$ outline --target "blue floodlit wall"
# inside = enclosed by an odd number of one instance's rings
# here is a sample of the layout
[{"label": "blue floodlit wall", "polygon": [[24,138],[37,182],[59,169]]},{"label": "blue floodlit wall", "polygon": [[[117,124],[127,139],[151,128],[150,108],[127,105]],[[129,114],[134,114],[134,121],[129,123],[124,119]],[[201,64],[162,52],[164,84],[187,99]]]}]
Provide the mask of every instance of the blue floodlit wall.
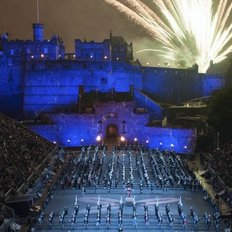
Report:
[{"label": "blue floodlit wall", "polygon": [[[143,89],[145,93],[156,98],[159,101],[164,101],[178,103],[198,97],[210,95],[214,90],[224,87],[224,79],[217,76],[197,74],[192,70],[184,70],[157,68],[144,68],[144,70],[139,66],[134,66],[124,62],[92,62],[64,61],[60,62],[48,61],[41,61],[28,64],[24,82],[24,111],[26,114],[37,114],[41,112],[53,112],[67,106],[77,104],[78,100],[78,89],[81,84],[84,88],[85,92],[93,91],[108,92],[113,88],[117,92],[130,92],[130,85],[139,90]],[[145,103],[151,113],[151,119],[161,119],[161,108],[147,98],[135,94],[137,104]],[[17,81],[21,80],[18,77]]]},{"label": "blue floodlit wall", "polygon": [[65,51],[64,45],[62,39],[57,35],[53,35],[50,40],[25,40],[27,41],[15,39],[17,40],[12,40],[8,38],[2,39],[0,37],[0,42],[3,48],[3,53],[10,59],[15,59],[23,61],[36,59],[47,60],[56,60],[64,57]]},{"label": "blue floodlit wall", "polygon": [[196,130],[194,129],[185,129],[179,128],[181,129],[171,128],[163,128],[145,127],[144,130],[146,135],[145,136],[149,141],[149,147],[152,148],[156,149],[157,148],[161,150],[173,150],[178,153],[192,154],[194,152],[196,139]]},{"label": "blue floodlit wall", "polygon": [[194,72],[189,70],[174,69],[168,68],[156,68],[150,67],[144,69],[143,84],[143,91],[154,97],[159,101],[178,103],[196,97],[196,90],[198,89],[197,82],[197,78],[193,78]]},{"label": "blue floodlit wall", "polygon": [[117,62],[91,62],[65,61],[61,62],[47,61],[34,62],[28,63],[24,81],[24,109],[25,115],[30,116],[36,115],[42,112],[55,112],[68,106],[77,104],[79,91],[79,86],[82,85],[85,92],[93,91],[109,92],[113,87],[116,92],[129,92],[131,84],[137,88],[142,88],[141,68],[137,67],[133,67],[127,63]]},{"label": "blue floodlit wall", "polygon": [[[147,127],[149,116],[148,114],[135,114],[133,111],[134,106],[133,102],[122,103],[101,103],[96,109],[96,114],[49,114],[49,118],[54,123],[51,125],[38,125],[30,127],[33,131],[53,142],[54,141],[63,146],[68,147],[72,147],[86,145],[92,145],[97,144],[96,138],[99,134],[105,139],[107,135],[107,126],[114,124],[118,129],[118,136],[123,135],[128,143],[133,143],[136,137],[139,143],[145,143],[149,140],[149,147],[152,148],[166,150],[173,150],[179,153],[192,153],[194,150],[196,135],[196,130],[192,129],[177,129],[167,128]],[[101,126],[99,126],[99,122],[101,122]]]},{"label": "blue floodlit wall", "polygon": [[102,42],[96,42],[92,41],[88,42],[82,42],[82,41],[78,39],[76,40],[75,41],[75,51],[76,59],[79,60],[85,60],[100,61],[106,59],[111,59],[110,49],[110,42],[109,40],[105,40]]},{"label": "blue floodlit wall", "polygon": [[164,68],[147,67],[144,68],[143,83],[143,91],[154,97],[159,101],[171,102],[176,103],[180,103],[194,98],[211,95],[214,90],[219,89],[224,87],[224,78],[218,76],[205,74],[197,74],[195,70],[178,69]]},{"label": "blue floodlit wall", "polygon": [[23,74],[24,76],[23,70],[24,66],[22,62],[16,61],[12,59],[8,59],[8,58],[2,55],[1,57],[0,55],[0,111],[9,115],[15,116],[15,114],[22,111],[22,97],[23,89],[22,85],[23,81]]},{"label": "blue floodlit wall", "polygon": [[42,112],[49,112],[56,111],[60,109],[70,105],[77,104],[78,98],[78,86],[83,84],[82,78],[86,75],[87,72],[75,70],[68,68],[65,64],[63,65],[53,62],[40,62],[38,63],[32,63],[25,76],[24,93],[24,111],[26,115],[34,114],[38,114]]},{"label": "blue floodlit wall", "polygon": [[138,108],[145,108],[145,110],[149,112],[150,118],[150,120],[160,120],[162,119],[162,115],[163,109],[160,105],[145,95],[140,91],[136,89],[134,90],[134,94],[135,106]]},{"label": "blue floodlit wall", "polygon": [[[156,97],[158,101],[180,102],[191,99],[195,97],[208,96],[215,90],[224,87],[224,79],[218,76],[198,74],[188,70],[181,70],[158,68],[143,68],[138,65],[131,65],[126,62],[90,62],[68,61],[61,60],[59,61],[31,61],[26,63],[20,62],[2,56],[0,64],[0,108],[1,112],[7,112],[18,113],[23,111],[27,117],[36,115],[42,112],[56,112],[69,106],[77,104],[79,87],[81,84],[86,92],[94,90],[104,92],[108,92],[113,88],[118,92],[129,92],[131,86],[138,90],[142,89],[151,96]],[[160,118],[159,109],[154,109],[154,105],[151,103],[151,112],[158,112],[153,118]],[[139,97],[136,102],[143,103],[142,97]]]},{"label": "blue floodlit wall", "polygon": [[214,91],[222,88],[225,87],[225,79],[220,76],[215,75],[211,75],[207,74],[208,75],[202,75],[201,80],[202,78],[202,89],[201,96],[210,96]]},{"label": "blue floodlit wall", "polygon": [[[78,93],[79,85],[83,85],[86,92],[94,90],[105,92],[109,92],[113,87],[116,92],[128,92],[132,86],[137,89],[142,90],[150,96],[155,97],[157,102],[162,101],[178,103],[197,97],[206,96],[210,95],[215,90],[224,87],[224,79],[220,77],[213,75],[198,74],[196,70],[153,67],[142,67],[139,61],[133,61],[132,44],[128,44],[121,36],[113,36],[99,43],[93,41],[87,42],[75,41],[76,49],[76,60],[65,60],[65,49],[62,39],[56,35],[49,40],[38,41],[26,40],[27,41],[9,39],[3,34],[0,40],[1,45],[0,58],[0,111],[14,115],[22,112],[26,117],[38,115],[41,112],[56,112],[62,109],[78,102]],[[67,57],[74,59],[74,54],[68,54]]]},{"label": "blue floodlit wall", "polygon": [[[128,138],[129,139],[134,138],[134,136],[141,138],[142,138],[142,134],[141,131],[143,131],[143,126],[149,122],[149,114],[136,114],[132,111],[134,111],[134,103],[132,102],[123,102],[121,103],[115,103],[101,104],[96,108],[95,112],[97,119],[97,120],[101,120],[102,124],[102,133],[105,138],[106,136],[106,130],[107,126],[111,124],[115,124],[117,126],[118,130],[119,136],[122,135]],[[123,128],[123,121],[125,125],[124,130]]]},{"label": "blue floodlit wall", "polygon": [[96,137],[98,132],[97,123],[95,123],[93,118],[88,115],[71,115],[58,114],[56,115],[51,115],[51,117],[54,121],[54,125],[41,125],[29,126],[32,130],[40,135],[53,142],[55,142],[62,146],[67,147],[73,147],[87,145],[91,145],[96,144]]},{"label": "blue floodlit wall", "polygon": [[[35,132],[51,141],[55,141],[62,146],[71,147],[86,145],[96,144],[96,139],[97,135],[101,134],[105,138],[107,134],[107,127],[113,124],[117,126],[118,130],[118,136],[124,135],[129,141],[129,139],[133,140],[134,136],[142,140],[143,136],[144,135],[140,132],[143,131],[144,124],[147,124],[149,116],[148,114],[134,114],[133,111],[134,106],[133,103],[124,102],[122,103],[101,103],[96,109],[95,114],[49,114],[49,118],[54,123],[51,125],[41,125],[31,126],[30,128]],[[125,123],[125,129],[123,132],[123,120]],[[99,121],[101,121],[101,128],[99,128]]]},{"label": "blue floodlit wall", "polygon": [[90,42],[78,40],[80,39],[75,40],[75,56],[77,60],[85,60],[100,61],[104,60],[115,61],[128,61],[133,60],[133,54],[132,43],[128,44],[124,39],[123,37],[119,36],[112,36],[112,34],[110,34],[110,39],[106,39],[102,42],[88,41]]},{"label": "blue floodlit wall", "polygon": [[[196,129],[180,129],[151,127],[147,127],[143,125],[136,126],[131,123],[127,123],[127,133],[123,134],[120,133],[119,136],[124,135],[128,143],[133,143],[135,137],[137,138],[139,143],[145,144],[148,140],[148,146],[153,149],[168,150],[173,150],[178,153],[182,154],[191,154],[194,152],[196,139]],[[57,119],[57,124],[53,125],[44,125],[30,126],[31,129],[36,133],[52,142],[56,141],[60,145],[66,147],[73,147],[80,146],[93,145],[97,144],[96,139],[98,132],[97,122],[91,119],[89,120],[87,115],[87,120],[83,118],[77,122],[75,117],[75,121],[69,118],[64,121],[61,118]],[[110,124],[115,121],[109,120]],[[58,120],[61,120],[59,123]]]}]

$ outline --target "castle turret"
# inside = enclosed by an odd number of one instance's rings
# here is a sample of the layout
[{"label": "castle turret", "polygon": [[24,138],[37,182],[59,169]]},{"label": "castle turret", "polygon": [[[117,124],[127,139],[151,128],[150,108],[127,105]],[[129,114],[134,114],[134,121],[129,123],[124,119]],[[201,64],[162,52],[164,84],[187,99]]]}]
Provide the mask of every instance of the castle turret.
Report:
[{"label": "castle turret", "polygon": [[33,26],[33,35],[34,41],[43,41],[44,39],[44,25],[40,23],[34,23]]}]

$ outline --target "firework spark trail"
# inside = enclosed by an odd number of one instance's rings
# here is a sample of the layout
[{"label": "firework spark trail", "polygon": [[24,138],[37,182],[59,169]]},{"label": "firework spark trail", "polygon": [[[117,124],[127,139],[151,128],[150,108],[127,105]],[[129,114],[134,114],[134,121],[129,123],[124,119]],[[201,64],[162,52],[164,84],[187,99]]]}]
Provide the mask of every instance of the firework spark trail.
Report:
[{"label": "firework spark trail", "polygon": [[[148,25],[146,26],[153,26],[153,23],[157,28],[158,24],[161,24],[164,29],[168,30],[168,28],[159,18],[153,11],[142,2],[139,0],[125,0],[125,2],[135,10],[140,17],[146,21],[147,21]],[[159,30],[160,33],[164,33],[167,31],[163,30]],[[122,9],[122,6],[121,7]],[[155,19],[157,20],[154,20]]]},{"label": "firework spark trail", "polygon": [[143,28],[154,38],[162,44],[161,49],[146,49],[142,51],[158,51],[161,56],[178,62],[185,62],[188,67],[196,63],[199,65],[199,72],[205,72],[209,66],[211,59],[215,63],[221,62],[222,60],[226,59],[228,54],[232,52],[232,45],[229,44],[232,40],[232,23],[227,26],[229,17],[232,11],[232,4],[231,0],[220,0],[216,5],[215,10],[213,10],[213,0],[153,0],[154,6],[160,11],[156,14],[151,8],[140,0],[106,0],[104,1],[116,8],[130,19]]},{"label": "firework spark trail", "polygon": [[123,13],[128,16],[129,19],[134,21],[137,24],[145,29],[152,37],[157,39],[158,40],[162,43],[164,44],[168,42],[168,40],[164,37],[160,37],[159,35],[154,29],[155,21],[154,24],[148,23],[146,19],[141,16],[126,6],[119,2],[112,0],[105,0],[106,3],[108,3],[113,6],[117,9],[122,13]]},{"label": "firework spark trail", "polygon": [[161,25],[162,29],[163,28],[170,33],[172,31],[168,29],[170,28],[168,27],[167,26],[167,25],[163,23],[163,21],[156,15],[154,11],[152,11],[149,7],[139,0],[132,0],[136,2],[136,1],[139,2],[140,5],[150,17],[151,21],[152,20],[154,21],[149,23],[155,23],[157,25]]}]

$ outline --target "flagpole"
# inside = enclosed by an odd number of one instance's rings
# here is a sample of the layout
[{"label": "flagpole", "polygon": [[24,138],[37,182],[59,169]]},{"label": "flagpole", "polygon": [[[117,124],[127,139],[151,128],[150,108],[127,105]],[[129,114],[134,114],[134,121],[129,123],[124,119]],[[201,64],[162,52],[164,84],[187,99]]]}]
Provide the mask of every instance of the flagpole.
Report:
[{"label": "flagpole", "polygon": [[36,0],[36,12],[37,22],[38,24],[40,20],[39,15],[39,0]]}]

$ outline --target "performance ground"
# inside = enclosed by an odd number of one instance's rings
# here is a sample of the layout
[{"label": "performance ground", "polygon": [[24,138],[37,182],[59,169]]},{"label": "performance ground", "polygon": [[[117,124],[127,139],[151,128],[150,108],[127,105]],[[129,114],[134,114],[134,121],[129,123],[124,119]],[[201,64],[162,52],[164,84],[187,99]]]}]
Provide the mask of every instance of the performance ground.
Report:
[{"label": "performance ground", "polygon": [[[140,189],[140,179],[138,173],[138,169],[136,166],[136,155],[139,156],[138,152],[133,154],[131,161],[129,155],[126,153],[124,161],[126,177],[129,175],[130,163],[133,168],[132,172],[134,175],[135,183],[131,192],[128,192],[128,188],[123,183],[115,187],[113,184],[112,188],[104,187],[104,184],[100,184],[98,187],[72,188],[72,186],[62,188],[61,179],[55,189],[49,198],[44,210],[45,215],[35,226],[35,231],[45,232],[50,231],[92,231],[139,231],[193,231],[224,231],[224,223],[220,221],[218,229],[215,225],[213,218],[215,210],[210,200],[205,200],[205,194],[202,190],[198,188],[194,190],[181,188],[163,188],[144,185]],[[182,210],[184,215],[186,215],[187,223],[184,228],[182,219],[178,212],[178,203],[182,202]],[[151,169],[148,157],[144,154],[144,161],[152,184]],[[159,205],[159,212],[162,216],[162,223],[159,225],[155,210],[155,204]],[[173,218],[173,223],[169,222],[166,212],[166,205],[169,204],[171,214]],[[197,215],[199,219],[198,225],[195,224],[190,212],[191,207]],[[210,214],[211,222],[209,228],[205,222],[204,213]],[[75,204],[79,206],[77,214],[75,218],[75,222],[72,221]],[[99,225],[97,222],[97,216],[99,219],[99,213],[98,204],[102,205]],[[119,213],[120,203],[123,207],[121,222],[119,219]],[[147,213],[148,219],[145,223],[145,203],[148,208]],[[110,218],[110,224],[107,209],[110,203],[111,207]],[[49,215],[54,212],[53,220],[49,224]],[[136,213],[134,213],[132,204],[130,200],[136,204]],[[103,170],[105,170],[109,162],[103,162]],[[88,211],[88,220],[83,219]],[[61,219],[64,212],[63,221]],[[132,216],[136,214],[136,219]],[[107,161],[112,162],[111,158]],[[116,163],[112,166],[116,167]]]}]

